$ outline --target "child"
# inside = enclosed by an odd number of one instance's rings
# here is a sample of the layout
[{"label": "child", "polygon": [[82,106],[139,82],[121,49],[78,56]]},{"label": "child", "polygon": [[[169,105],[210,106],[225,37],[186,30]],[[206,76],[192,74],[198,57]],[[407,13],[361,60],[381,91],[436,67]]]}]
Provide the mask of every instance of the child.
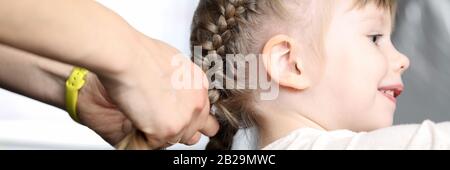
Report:
[{"label": "child", "polygon": [[[396,4],[394,0],[341,0],[337,1],[323,0],[201,0],[194,17],[191,36],[194,62],[203,67],[210,79],[210,88],[209,95],[213,113],[218,119],[221,125],[218,135],[212,138],[206,149],[231,149],[233,137],[239,128],[256,127],[259,132],[258,144],[260,149],[450,149],[450,123],[435,124],[427,120],[421,125],[408,125],[392,127],[397,98],[404,90],[401,75],[410,67],[408,58],[396,50],[390,39],[393,28]],[[254,76],[260,80],[267,75],[270,79],[269,85],[280,88],[275,99],[264,100],[262,96],[263,88],[250,89],[254,82],[249,80]],[[244,72],[239,72],[240,65],[235,62],[244,61],[249,65],[245,56],[258,53],[258,72],[252,72],[250,67],[244,67]],[[238,77],[246,74],[244,81],[245,89],[228,84],[229,80],[243,84]],[[195,52],[201,46],[201,54]],[[259,87],[262,83],[258,81]]]}]

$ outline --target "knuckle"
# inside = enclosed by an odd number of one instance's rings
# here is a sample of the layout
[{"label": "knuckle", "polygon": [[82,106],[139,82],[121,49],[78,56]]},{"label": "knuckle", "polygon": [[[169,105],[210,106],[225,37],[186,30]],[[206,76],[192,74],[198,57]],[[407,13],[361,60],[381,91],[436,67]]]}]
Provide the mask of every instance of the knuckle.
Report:
[{"label": "knuckle", "polygon": [[183,126],[179,124],[172,124],[167,126],[163,129],[164,135],[162,135],[166,138],[172,138],[177,136],[177,134],[178,134],[183,130]]}]

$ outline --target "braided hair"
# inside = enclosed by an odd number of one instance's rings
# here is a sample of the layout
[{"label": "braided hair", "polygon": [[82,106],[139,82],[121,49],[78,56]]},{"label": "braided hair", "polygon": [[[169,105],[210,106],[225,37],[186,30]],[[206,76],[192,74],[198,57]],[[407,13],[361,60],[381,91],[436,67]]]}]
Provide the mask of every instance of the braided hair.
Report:
[{"label": "braided hair", "polygon": [[[239,128],[253,125],[255,121],[251,118],[255,111],[251,106],[251,102],[254,94],[252,90],[229,87],[230,84],[222,82],[236,81],[236,64],[232,63],[237,60],[242,60],[241,56],[250,54],[257,47],[251,46],[255,40],[252,29],[258,26],[257,16],[264,14],[263,6],[277,6],[278,0],[201,0],[194,16],[190,41],[191,41],[192,59],[197,65],[201,66],[207,75],[211,77],[209,95],[212,111],[218,120],[220,125],[220,129],[216,136],[212,137],[206,148],[208,150],[220,150],[231,149],[233,138]],[[201,53],[196,55],[195,48],[201,46]]]}]

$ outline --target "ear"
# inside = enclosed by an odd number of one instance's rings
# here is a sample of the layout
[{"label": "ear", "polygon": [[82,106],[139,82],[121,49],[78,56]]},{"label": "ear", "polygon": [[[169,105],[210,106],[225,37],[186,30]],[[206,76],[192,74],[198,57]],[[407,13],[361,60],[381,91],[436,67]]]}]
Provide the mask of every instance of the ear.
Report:
[{"label": "ear", "polygon": [[303,90],[307,89],[311,85],[310,80],[305,73],[303,65],[303,61],[301,61],[301,57],[295,56],[297,48],[294,40],[290,37],[286,35],[278,35],[271,38],[265,45],[263,51],[262,60],[265,67],[269,76],[276,82],[282,86],[299,90]]}]

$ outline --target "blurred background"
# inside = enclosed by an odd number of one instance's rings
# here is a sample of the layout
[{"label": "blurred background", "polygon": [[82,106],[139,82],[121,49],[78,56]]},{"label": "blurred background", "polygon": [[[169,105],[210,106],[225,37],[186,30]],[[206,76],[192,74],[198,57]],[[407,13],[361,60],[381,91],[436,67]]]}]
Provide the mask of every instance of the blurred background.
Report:
[{"label": "blurred background", "polygon": [[[450,121],[450,8],[450,0],[399,0],[399,5],[396,29],[393,36],[394,43],[398,49],[409,57],[411,61],[411,66],[404,76],[406,90],[399,100],[398,108],[395,118],[395,124],[414,123],[419,123],[428,118],[436,122]],[[64,111],[10,92],[0,89],[0,149],[114,149],[89,129],[73,122]],[[165,41],[179,49],[189,55],[189,41],[190,23],[198,0],[175,0],[153,1],[136,0],[132,1],[100,0],[97,1],[116,12],[123,17],[134,27],[148,36]],[[250,148],[252,141],[241,132],[237,135],[238,141],[235,148]],[[200,143],[191,147],[176,145],[170,149],[203,149],[208,139],[204,136]]]},{"label": "blurred background", "polygon": [[394,43],[398,49],[410,58],[411,66],[403,78],[406,90],[399,100],[399,107],[396,114],[395,121],[397,124],[422,122],[425,118],[438,122],[450,120],[450,0],[400,0],[398,12],[396,29],[393,38]]}]

